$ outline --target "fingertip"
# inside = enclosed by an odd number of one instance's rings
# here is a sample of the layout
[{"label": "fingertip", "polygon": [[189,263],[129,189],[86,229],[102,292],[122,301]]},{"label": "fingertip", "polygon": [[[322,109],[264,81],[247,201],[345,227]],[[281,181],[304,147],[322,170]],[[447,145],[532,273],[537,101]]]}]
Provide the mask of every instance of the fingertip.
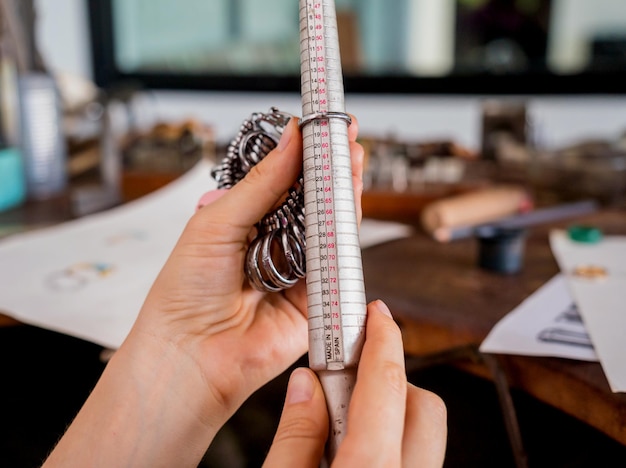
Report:
[{"label": "fingertip", "polygon": [[212,203],[220,198],[227,193],[228,189],[216,189],[205,193],[201,197],[197,203],[196,207],[196,211],[197,211],[206,206]]},{"label": "fingertip", "polygon": [[325,442],[327,438],[329,425],[326,405],[321,385],[313,371],[307,368],[298,368],[292,372],[289,380],[284,407],[273,442],[263,467],[272,467],[294,466],[303,467],[318,467],[323,455]]},{"label": "fingertip", "polygon": [[285,150],[289,145],[292,141],[294,136],[298,130],[298,119],[293,117],[292,117],[287,124],[284,129],[282,135],[276,148],[277,151],[281,152]]},{"label": "fingertip", "polygon": [[288,385],[286,399],[286,404],[290,405],[310,401],[313,397],[315,389],[315,384],[314,377],[308,369],[304,368],[297,368],[292,373],[289,380]]},{"label": "fingertip", "polygon": [[388,317],[393,319],[393,317],[389,308],[388,307],[382,300],[379,299],[372,302],[371,305],[374,310]]}]

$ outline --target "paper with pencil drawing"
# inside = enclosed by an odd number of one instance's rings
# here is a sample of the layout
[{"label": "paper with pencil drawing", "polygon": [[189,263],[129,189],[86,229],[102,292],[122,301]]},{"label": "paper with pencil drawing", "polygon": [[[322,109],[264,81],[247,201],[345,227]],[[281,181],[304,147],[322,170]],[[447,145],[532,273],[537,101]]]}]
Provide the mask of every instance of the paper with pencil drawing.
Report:
[{"label": "paper with pencil drawing", "polygon": [[560,357],[588,361],[597,361],[597,356],[591,343],[585,327],[567,287],[566,278],[559,273],[506,316],[493,328],[480,347],[480,352],[538,356]]},{"label": "paper with pencil drawing", "polygon": [[[481,345],[480,352],[561,357],[600,362],[613,392],[626,392],[626,294],[626,236],[606,236],[597,244],[588,244],[571,241],[564,231],[554,230],[550,236],[550,243],[561,272],[522,303],[495,326]],[[607,273],[598,277],[587,277],[573,274],[578,267],[594,267]]]},{"label": "paper with pencil drawing", "polygon": [[118,347],[126,336],[152,283],[168,256],[187,221],[193,213],[200,195],[216,186],[210,175],[210,165],[201,163],[177,180],[156,192],[114,209],[55,226],[10,237],[0,242],[0,311],[21,321],[75,336],[109,347]]},{"label": "paper with pencil drawing", "polygon": [[[180,178],[163,188],[138,200],[108,211],[52,227],[12,236],[0,241],[0,311],[23,322],[71,335],[111,348],[118,348],[132,325],[150,287],[175,244],[186,223],[194,211],[196,202],[203,193],[216,187],[216,182],[210,177],[211,163],[201,162]],[[364,220],[361,226],[362,247],[409,235],[412,230],[405,225]]]}]

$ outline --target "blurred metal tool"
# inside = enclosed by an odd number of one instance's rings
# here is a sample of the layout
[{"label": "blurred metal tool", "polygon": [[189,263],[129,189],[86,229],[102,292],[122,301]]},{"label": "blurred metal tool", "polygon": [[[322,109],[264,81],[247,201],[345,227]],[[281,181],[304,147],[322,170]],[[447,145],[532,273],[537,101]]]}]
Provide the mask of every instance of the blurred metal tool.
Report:
[{"label": "blurred metal tool", "polygon": [[438,228],[433,233],[433,237],[440,242],[448,242],[474,236],[478,231],[487,227],[496,227],[506,229],[518,229],[580,216],[596,212],[599,208],[599,204],[593,200],[584,200],[584,201],[562,204],[540,209],[517,215],[507,217],[484,224],[472,226],[461,226],[453,228]]}]

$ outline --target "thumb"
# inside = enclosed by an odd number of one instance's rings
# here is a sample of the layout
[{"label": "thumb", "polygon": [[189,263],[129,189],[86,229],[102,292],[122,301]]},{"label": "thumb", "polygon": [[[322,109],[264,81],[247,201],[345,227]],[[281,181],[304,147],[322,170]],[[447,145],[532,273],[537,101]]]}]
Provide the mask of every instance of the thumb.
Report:
[{"label": "thumb", "polygon": [[328,418],[325,400],[322,388],[315,374],[310,369],[298,368],[292,374],[289,381],[285,403],[277,431],[267,457],[263,466],[266,468],[292,466],[318,468],[324,453],[325,442],[328,434]]},{"label": "thumb", "polygon": [[297,118],[292,118],[285,128],[277,147],[258,163],[251,170],[244,178],[230,189],[228,195],[219,199],[214,206],[220,210],[212,212],[213,217],[223,215],[231,222],[246,226],[251,226],[260,220],[285,194],[294,183],[302,171],[302,141]]}]

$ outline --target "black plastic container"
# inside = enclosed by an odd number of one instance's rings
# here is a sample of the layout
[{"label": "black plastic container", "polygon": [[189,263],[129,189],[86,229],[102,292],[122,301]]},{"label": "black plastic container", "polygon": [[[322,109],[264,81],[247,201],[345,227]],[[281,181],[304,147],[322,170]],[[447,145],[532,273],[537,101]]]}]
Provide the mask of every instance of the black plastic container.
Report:
[{"label": "black plastic container", "polygon": [[503,274],[513,274],[517,273],[522,269],[523,263],[526,230],[522,228],[507,228],[495,226],[482,226],[475,232],[479,243],[479,257],[478,262],[480,267],[487,270]]}]

